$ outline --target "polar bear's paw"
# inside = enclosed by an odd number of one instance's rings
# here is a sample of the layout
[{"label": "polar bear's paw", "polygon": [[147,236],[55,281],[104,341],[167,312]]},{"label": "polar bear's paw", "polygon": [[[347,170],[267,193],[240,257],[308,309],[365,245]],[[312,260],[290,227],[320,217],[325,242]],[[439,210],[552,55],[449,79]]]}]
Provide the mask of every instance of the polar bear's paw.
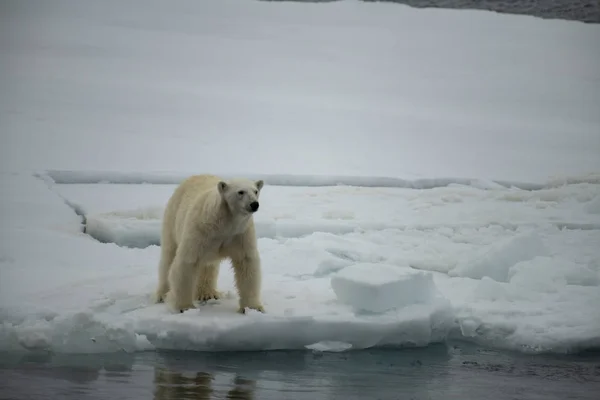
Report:
[{"label": "polar bear's paw", "polygon": [[163,289],[160,289],[155,292],[153,297],[153,301],[158,304],[159,303],[164,303],[166,299],[167,293],[167,291]]},{"label": "polar bear's paw", "polygon": [[177,312],[183,313],[184,311],[196,308],[192,301],[187,301],[181,298],[174,297],[172,291],[169,291],[166,296],[165,301],[169,306],[172,309]]},{"label": "polar bear's paw", "polygon": [[262,313],[266,313],[265,312],[264,306],[263,306],[260,304],[256,304],[254,305],[250,305],[240,306],[237,313],[244,314],[246,313],[246,309],[252,309],[258,311]]},{"label": "polar bear's paw", "polygon": [[222,293],[215,289],[211,289],[213,290],[203,290],[198,293],[196,297],[197,301],[204,302],[210,300],[218,300],[222,297],[223,297]]},{"label": "polar bear's paw", "polygon": [[174,306],[173,308],[179,311],[179,313],[182,313],[188,310],[197,308],[191,303],[187,304]]}]

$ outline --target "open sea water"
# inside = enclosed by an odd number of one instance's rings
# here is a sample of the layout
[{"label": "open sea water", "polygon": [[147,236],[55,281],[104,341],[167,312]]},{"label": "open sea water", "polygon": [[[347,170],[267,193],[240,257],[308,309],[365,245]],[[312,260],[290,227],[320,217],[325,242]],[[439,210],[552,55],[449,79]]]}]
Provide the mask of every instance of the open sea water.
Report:
[{"label": "open sea water", "polygon": [[530,356],[497,352],[462,343],[403,350],[379,349],[337,353],[319,353],[311,351],[234,352],[219,353],[180,352],[98,355],[34,355],[22,356],[0,355],[0,399],[63,399],[84,400],[153,399],[157,400],[192,399],[261,399],[270,400],[291,399],[295,400],[448,399],[466,400],[475,399],[538,399],[543,400],[598,399],[600,392],[600,354],[572,356]]},{"label": "open sea water", "polygon": [[[394,2],[420,8],[439,8],[462,9],[472,9],[493,11],[502,13],[527,15],[550,19],[555,19],[574,20],[589,23],[600,23],[600,0],[360,0],[367,2]],[[312,2],[321,2],[344,1],[342,0],[260,0],[263,1],[289,1]]]},{"label": "open sea water", "polygon": [[[571,356],[532,356],[495,351],[463,343],[455,343],[418,349],[378,349],[338,353],[323,353],[300,351],[204,353],[196,352],[160,352],[98,355],[0,354],[0,399],[71,399],[75,400],[164,399],[239,399],[292,400],[449,399],[467,400],[476,399],[538,399],[543,400],[600,399],[600,352]],[[600,23],[600,0],[565,0],[380,0],[406,4],[417,7],[432,7],[493,10],[499,12]],[[333,0],[262,0],[267,1],[337,1]]]}]

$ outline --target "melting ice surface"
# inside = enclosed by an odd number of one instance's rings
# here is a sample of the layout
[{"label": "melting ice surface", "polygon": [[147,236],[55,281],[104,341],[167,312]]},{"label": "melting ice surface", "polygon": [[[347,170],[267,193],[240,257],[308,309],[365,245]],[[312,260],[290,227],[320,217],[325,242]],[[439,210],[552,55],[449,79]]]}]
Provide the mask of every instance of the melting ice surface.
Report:
[{"label": "melting ice surface", "polygon": [[[0,351],[44,350],[79,353],[164,349],[215,350],[300,349],[338,351],[388,345],[419,346],[458,337],[488,346],[528,352],[567,352],[600,346],[600,157],[600,55],[596,50],[600,26],[473,11],[416,10],[401,5],[345,1],[322,4],[278,3],[228,0],[180,2],[178,8],[158,2],[76,2],[61,0],[52,4],[8,2],[0,15],[1,123]],[[178,180],[195,171],[264,177],[267,182],[256,219],[263,266],[263,297],[267,314],[237,315],[232,270],[223,263],[218,287],[228,295],[178,315],[150,300],[156,284],[161,213]]]}]

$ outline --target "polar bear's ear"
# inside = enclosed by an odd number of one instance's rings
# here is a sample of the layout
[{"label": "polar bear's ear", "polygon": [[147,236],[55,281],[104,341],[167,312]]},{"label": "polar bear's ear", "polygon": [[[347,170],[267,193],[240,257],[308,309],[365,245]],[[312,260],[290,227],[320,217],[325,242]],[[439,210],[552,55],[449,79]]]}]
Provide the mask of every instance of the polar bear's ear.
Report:
[{"label": "polar bear's ear", "polygon": [[255,182],[256,186],[258,190],[261,190],[264,184],[264,181],[263,180],[259,180]]},{"label": "polar bear's ear", "polygon": [[228,187],[228,184],[225,182],[224,181],[220,181],[218,184],[218,189],[220,194],[223,195],[224,195]]}]

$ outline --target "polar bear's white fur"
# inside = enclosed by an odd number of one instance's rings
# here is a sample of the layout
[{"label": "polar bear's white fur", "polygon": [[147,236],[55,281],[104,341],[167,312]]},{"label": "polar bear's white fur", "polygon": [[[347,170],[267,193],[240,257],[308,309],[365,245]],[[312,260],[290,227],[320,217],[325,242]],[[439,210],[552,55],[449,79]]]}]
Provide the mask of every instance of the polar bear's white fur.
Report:
[{"label": "polar bear's white fur", "polygon": [[264,312],[260,297],[261,283],[261,269],[253,218],[253,214],[257,211],[260,192],[264,184],[262,180],[234,179],[227,181],[213,175],[196,175],[188,178],[181,183],[168,201],[163,217],[161,237],[161,257],[159,267],[159,280],[156,296],[157,302],[165,302],[176,311],[194,308],[193,300],[219,299],[220,295],[216,286],[221,261],[229,257],[233,266],[239,299],[239,312],[244,313],[246,308],[254,309]]}]

